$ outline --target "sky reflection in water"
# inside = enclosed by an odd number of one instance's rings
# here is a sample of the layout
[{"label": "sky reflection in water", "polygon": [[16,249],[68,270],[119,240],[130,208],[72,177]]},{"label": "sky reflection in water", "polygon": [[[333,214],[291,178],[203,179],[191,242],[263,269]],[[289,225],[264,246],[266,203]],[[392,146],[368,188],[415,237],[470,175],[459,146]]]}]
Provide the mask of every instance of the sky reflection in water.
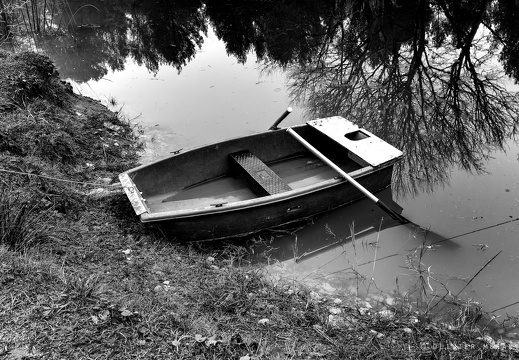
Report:
[{"label": "sky reflection in water", "polygon": [[179,74],[175,68],[162,65],[156,75],[150,74],[146,68],[130,62],[126,63],[124,71],[110,73],[100,80],[81,83],[72,82],[77,92],[100,99],[107,104],[112,97],[117,101],[116,109],[122,108],[125,115],[144,126],[146,135],[151,141],[147,152],[143,158],[143,163],[169,155],[171,151],[189,148],[215,142],[232,137],[250,134],[265,130],[290,106],[295,110],[282,124],[293,125],[301,122],[302,109],[290,101],[285,89],[286,78],[283,72],[271,73],[263,73],[252,54],[244,65],[237,63],[236,59],[227,56],[224,46],[211,32],[195,59],[186,65]]}]

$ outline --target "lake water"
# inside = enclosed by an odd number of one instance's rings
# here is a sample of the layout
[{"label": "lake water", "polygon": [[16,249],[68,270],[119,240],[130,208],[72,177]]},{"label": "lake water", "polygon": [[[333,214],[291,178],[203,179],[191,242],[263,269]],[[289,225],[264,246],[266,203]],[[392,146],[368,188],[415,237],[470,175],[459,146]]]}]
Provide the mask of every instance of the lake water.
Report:
[{"label": "lake water", "polygon": [[[445,294],[445,289],[469,302],[479,302],[483,309],[500,320],[519,315],[519,147],[513,139],[508,139],[504,151],[488,147],[490,157],[484,163],[484,173],[470,173],[453,164],[443,168],[442,175],[446,180],[428,189],[415,192],[400,191],[397,187],[380,195],[403,209],[402,214],[417,225],[398,225],[367,200],[335,211],[315,219],[313,223],[291,233],[272,233],[272,249],[263,253],[273,275],[305,283],[319,291],[333,295],[356,294],[363,296],[377,293],[390,294],[394,291],[418,296],[420,287],[429,293]],[[304,122],[307,108],[291,99],[287,84],[289,78],[283,70],[266,71],[253,52],[248,53],[247,62],[241,63],[226,50],[224,42],[217,37],[209,25],[201,47],[181,70],[169,65],[159,65],[153,72],[130,56],[124,57],[116,70],[107,70],[95,79],[87,80],[84,75],[85,63],[65,61],[67,57],[77,57],[82,48],[77,45],[36,45],[55,60],[60,71],[72,84],[76,92],[97,99],[142,126],[148,147],[142,158],[143,163],[165,157],[174,151],[266,130],[289,105],[295,110],[282,124],[288,126]],[[413,176],[412,171],[397,176]],[[366,280],[359,282],[359,274]],[[431,230],[425,233],[420,227]]]},{"label": "lake water", "polygon": [[[245,64],[239,64],[237,60],[227,55],[224,46],[211,31],[204,40],[204,45],[197,53],[196,57],[183,68],[180,74],[175,68],[168,66],[161,66],[156,74],[150,73],[144,66],[140,66],[127,59],[124,65],[125,71],[111,71],[98,81],[76,82],[73,78],[69,78],[76,92],[98,99],[115,110],[122,109],[125,116],[144,127],[149,144],[141,161],[148,162],[166,156],[173,151],[192,147],[266,130],[290,106],[293,110],[292,114],[284,121],[282,125],[293,125],[302,122],[302,109],[290,100],[285,90],[286,78],[282,71],[271,74],[263,71],[252,53]],[[113,106],[109,105],[111,100],[115,100],[117,104]]]}]

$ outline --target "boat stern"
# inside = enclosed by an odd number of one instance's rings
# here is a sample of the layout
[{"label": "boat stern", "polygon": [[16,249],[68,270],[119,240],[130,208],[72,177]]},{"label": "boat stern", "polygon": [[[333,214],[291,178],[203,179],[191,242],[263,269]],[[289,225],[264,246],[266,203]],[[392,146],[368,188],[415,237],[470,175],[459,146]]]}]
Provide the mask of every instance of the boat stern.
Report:
[{"label": "boat stern", "polygon": [[139,215],[149,212],[149,210],[141,193],[131,179],[127,172],[119,174],[119,180],[137,216],[141,216]]}]

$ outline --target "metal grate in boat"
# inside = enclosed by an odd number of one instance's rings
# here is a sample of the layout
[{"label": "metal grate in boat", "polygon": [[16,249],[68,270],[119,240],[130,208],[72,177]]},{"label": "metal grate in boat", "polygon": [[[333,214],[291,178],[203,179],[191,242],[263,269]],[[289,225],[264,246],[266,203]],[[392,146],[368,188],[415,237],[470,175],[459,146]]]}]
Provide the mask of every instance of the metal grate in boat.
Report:
[{"label": "metal grate in boat", "polygon": [[248,150],[244,150],[229,155],[239,167],[243,170],[242,172],[247,178],[249,185],[254,193],[258,196],[265,196],[277,194],[291,190],[291,188],[286,184],[283,181],[278,175],[257,157]]}]

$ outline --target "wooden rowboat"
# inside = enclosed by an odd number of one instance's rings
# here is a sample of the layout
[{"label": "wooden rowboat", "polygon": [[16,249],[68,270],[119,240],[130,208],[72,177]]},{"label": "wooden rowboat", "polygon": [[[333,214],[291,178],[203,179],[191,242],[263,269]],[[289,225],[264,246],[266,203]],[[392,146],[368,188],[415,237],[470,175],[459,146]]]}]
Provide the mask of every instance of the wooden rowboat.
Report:
[{"label": "wooden rowboat", "polygon": [[[155,162],[137,167],[119,175],[120,181],[136,213],[144,223],[156,223],[167,236],[182,241],[196,241],[217,239],[248,234],[315,215],[350,203],[365,196],[352,182],[357,182],[370,192],[376,192],[390,186],[393,166],[402,156],[402,152],[366,130],[360,128],[342,117],[331,117],[309,121],[302,125],[250,135],[192,149]],[[322,154],[325,161],[307,149],[308,144]],[[343,176],[354,179],[347,182]],[[338,177],[338,171],[345,175]]]}]

